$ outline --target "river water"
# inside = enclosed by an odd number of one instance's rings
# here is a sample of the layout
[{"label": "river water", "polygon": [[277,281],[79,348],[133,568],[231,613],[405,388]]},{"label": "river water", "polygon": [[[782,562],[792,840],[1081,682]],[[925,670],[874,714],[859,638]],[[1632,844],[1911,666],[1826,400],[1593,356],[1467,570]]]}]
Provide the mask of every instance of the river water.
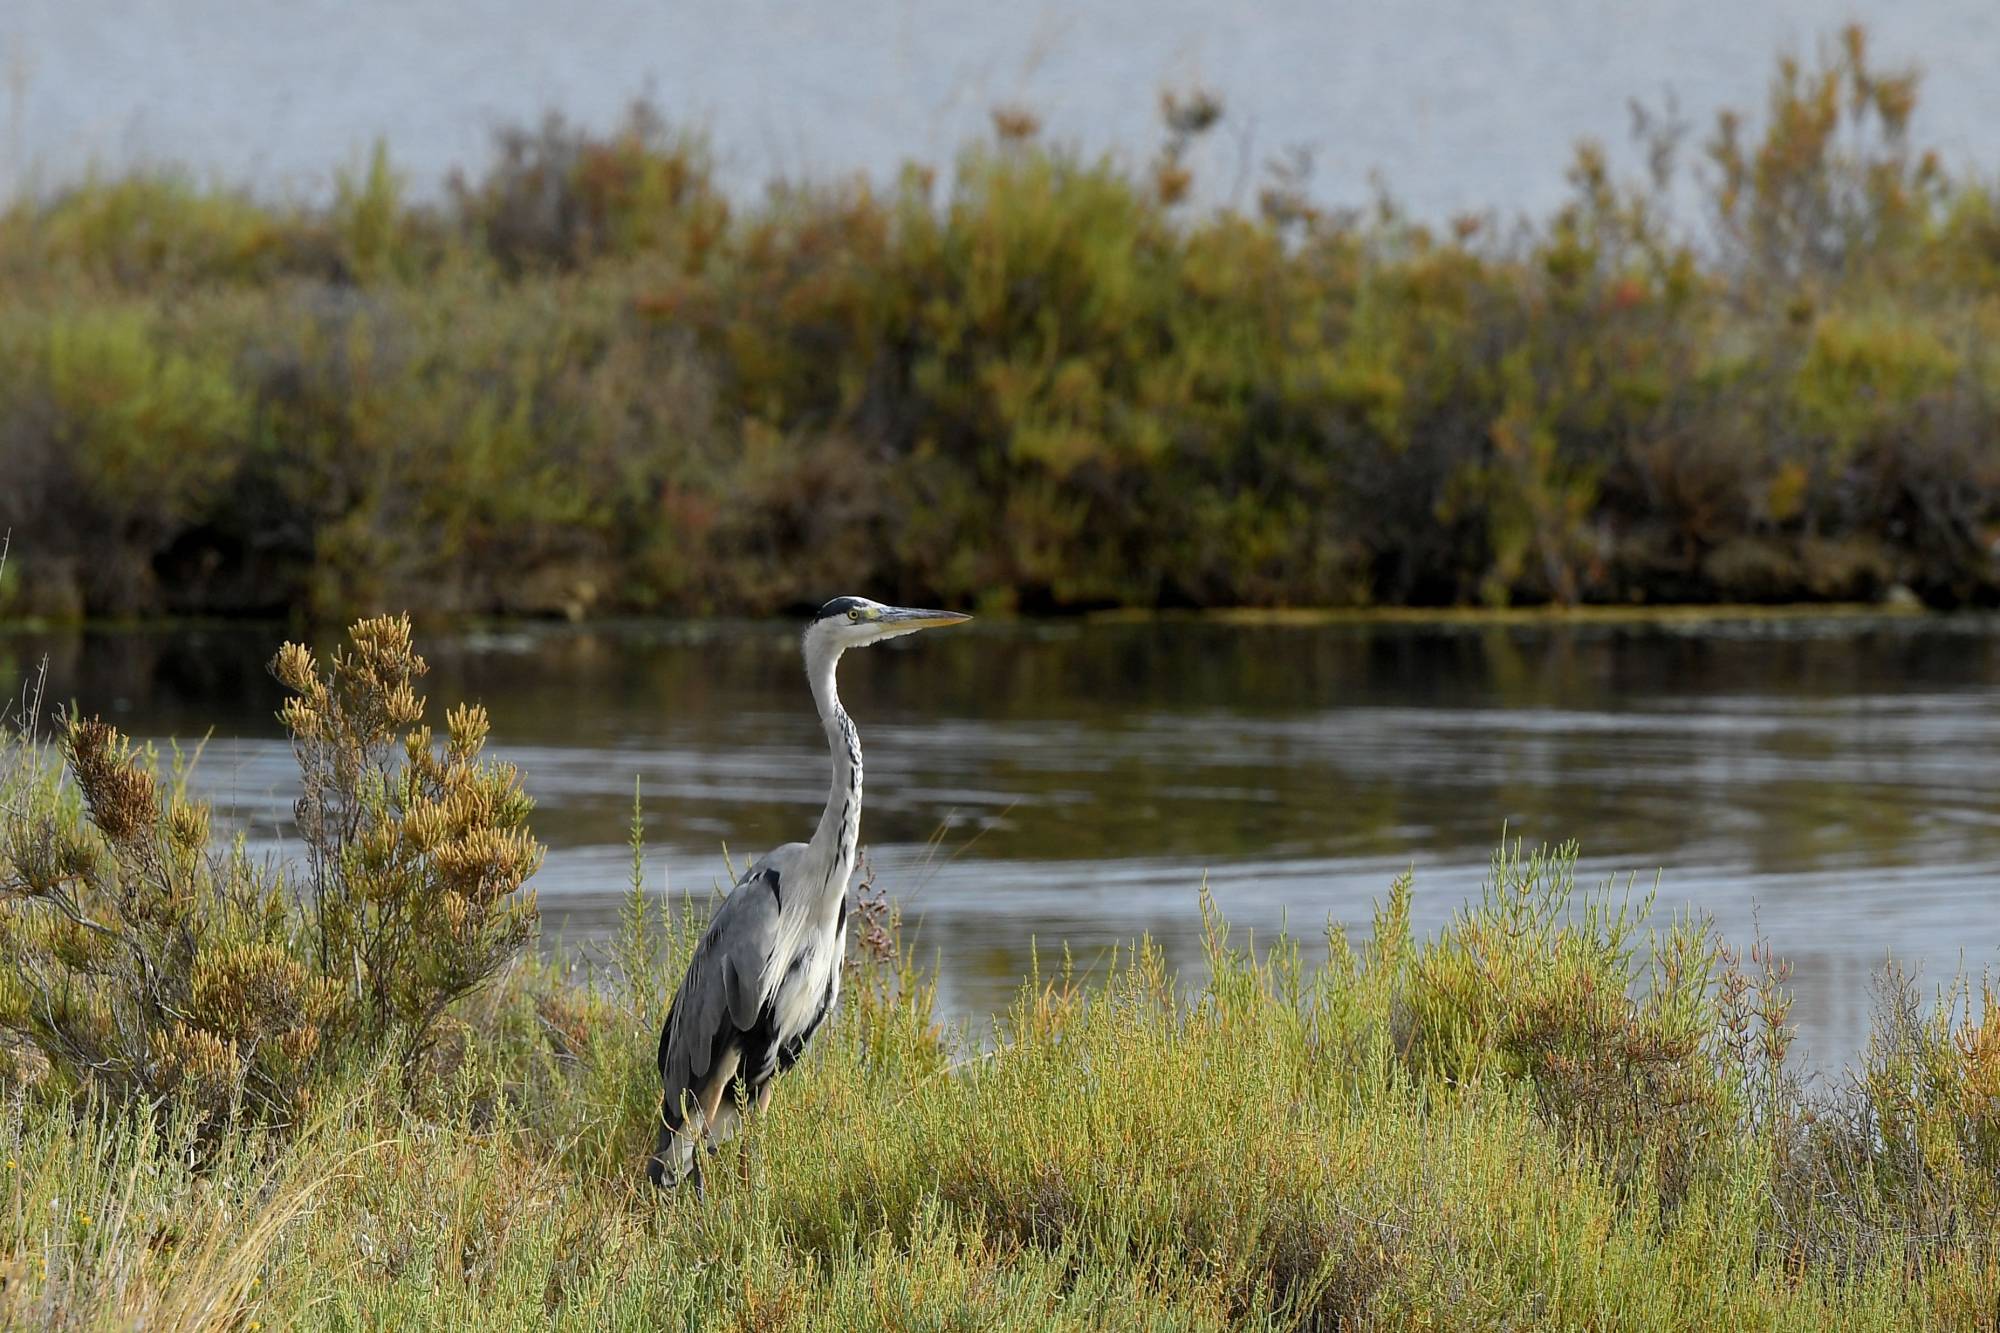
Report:
[{"label": "river water", "polygon": [[1722,106],[1758,114],[1779,53],[1804,52],[1854,18],[1868,23],[1882,64],[1918,63],[1927,73],[1913,136],[1956,168],[1994,169],[1992,126],[2000,120],[2000,7],[1987,0],[1913,0],[1864,6],[1848,0],[1619,0],[1401,0],[1393,5],[1352,0],[1077,0],[1000,5],[956,0],[566,0],[476,0],[450,5],[361,0],[10,0],[0,7],[0,195],[59,186],[91,172],[173,164],[270,194],[326,198],[340,169],[359,166],[379,136],[420,193],[434,192],[451,169],[484,164],[494,130],[557,109],[586,124],[608,126],[632,97],[646,93],[675,121],[707,128],[727,186],[748,197],[774,178],[890,177],[905,158],[945,166],[1002,103],[1033,109],[1056,138],[1141,163],[1161,145],[1156,99],[1163,89],[1208,88],[1222,97],[1227,117],[1194,156],[1198,198],[1252,204],[1263,163],[1302,147],[1314,156],[1313,192],[1332,205],[1366,204],[1374,172],[1421,217],[1484,209],[1540,215],[1563,198],[1571,144],[1586,135],[1624,146],[1628,100],[1674,97],[1700,138]]},{"label": "river water", "polygon": [[[1587,879],[1634,875],[1640,892],[1657,884],[1660,912],[1705,911],[1738,942],[1760,929],[1793,964],[1803,1047],[1823,1067],[1851,1058],[1866,1033],[1872,975],[1889,956],[1923,966],[1926,984],[2000,963],[2000,620],[1887,617],[1570,624],[1236,624],[1211,620],[982,622],[849,655],[841,687],[867,748],[865,842],[877,882],[904,903],[920,958],[938,965],[945,1008],[975,1018],[1005,1007],[1036,948],[1095,967],[1112,945],[1149,933],[1188,977],[1200,970],[1198,890],[1204,878],[1230,922],[1265,939],[1284,926],[1313,941],[1332,918],[1366,933],[1371,907],[1402,869],[1415,868],[1418,927],[1432,931],[1477,888],[1501,829],[1532,842],[1578,839]],[[651,889],[703,898],[724,882],[722,846],[743,860],[810,832],[826,793],[826,758],[789,623],[697,623],[505,630],[423,638],[433,710],[465,697],[488,705],[498,752],[522,765],[551,854],[538,880],[549,939],[586,950],[611,924],[629,870],[625,841],[635,778],[644,796]],[[22,679],[47,660],[48,700],[71,700],[144,738],[208,739],[196,785],[260,847],[286,850],[293,776],[263,664],[283,635],[277,628],[0,636],[0,683]]]}]

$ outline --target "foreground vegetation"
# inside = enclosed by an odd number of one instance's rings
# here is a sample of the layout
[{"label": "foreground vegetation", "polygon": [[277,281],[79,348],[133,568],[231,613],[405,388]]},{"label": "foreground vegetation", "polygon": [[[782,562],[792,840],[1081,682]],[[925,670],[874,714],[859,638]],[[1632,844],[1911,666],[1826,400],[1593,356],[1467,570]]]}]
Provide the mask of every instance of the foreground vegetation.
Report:
[{"label": "foreground vegetation", "polygon": [[1891,975],[1862,1065],[1837,1085],[1808,1091],[1790,1073],[1784,969],[1762,943],[1740,956],[1695,922],[1650,923],[1646,901],[1574,883],[1574,851],[1498,853],[1484,892],[1432,940],[1413,937],[1409,879],[1390,885],[1365,944],[1330,929],[1321,963],[1290,939],[1253,951],[1209,911],[1207,977],[1189,991],[1143,942],[1086,980],[1064,964],[1037,971],[990,1033],[941,1028],[925,974],[902,955],[888,905],[864,899],[843,1011],[744,1142],[725,1147],[706,1199],[654,1195],[640,1173],[658,1103],[652,1036],[701,914],[664,914],[643,891],[643,833],[635,810],[633,890],[610,970],[596,977],[515,957],[534,909],[524,885],[538,855],[516,774],[479,759],[480,716],[461,707],[433,740],[405,621],[375,620],[324,665],[289,647],[275,660],[301,765],[303,866],[272,867],[208,844],[206,809],[102,724],[70,718],[52,751],[15,734],[0,753],[0,1157],[0,1322],[71,1327],[892,1327],[1988,1328],[2000,1299],[2000,996],[1954,987],[1932,1008]]},{"label": "foreground vegetation", "polygon": [[28,552],[0,614],[342,613],[396,603],[432,612],[770,611],[860,586],[903,601],[1025,608],[1870,600],[1901,584],[1938,606],[2000,600],[1993,545],[2000,519],[2000,188],[1951,176],[1907,136],[1917,80],[1873,66],[1856,29],[1807,66],[1785,63],[1762,116],[1725,115],[1702,140],[1692,180],[1685,126],[1641,119],[1649,178],[1614,180],[1597,146],[1578,151],[1573,202],[1550,218],[1418,224],[1390,207],[1322,209],[1302,158],[1272,169],[1255,212],[1195,210],[1185,148],[1222,113],[1206,98],[1167,99],[1165,145],[1150,167],[1124,167],[1041,142],[1031,114],[1007,110],[945,179],[914,165],[897,182],[784,185],[745,205],[716,191],[703,147],[642,110],[605,138],[551,122],[505,138],[497,162],[435,204],[408,200],[385,151],[323,207],[286,206],[164,175],[94,181],[0,216],[0,518]]}]

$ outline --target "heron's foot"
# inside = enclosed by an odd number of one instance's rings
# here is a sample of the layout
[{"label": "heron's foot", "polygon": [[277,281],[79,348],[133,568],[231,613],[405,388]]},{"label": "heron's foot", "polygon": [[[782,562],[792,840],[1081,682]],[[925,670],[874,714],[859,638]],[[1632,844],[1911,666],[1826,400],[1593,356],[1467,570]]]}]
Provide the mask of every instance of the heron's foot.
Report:
[{"label": "heron's foot", "polygon": [[646,1173],[651,1184],[664,1193],[690,1187],[698,1199],[705,1195],[700,1156],[698,1152],[691,1156],[687,1172],[677,1178],[670,1174],[668,1160],[658,1152],[649,1156],[646,1163]]}]

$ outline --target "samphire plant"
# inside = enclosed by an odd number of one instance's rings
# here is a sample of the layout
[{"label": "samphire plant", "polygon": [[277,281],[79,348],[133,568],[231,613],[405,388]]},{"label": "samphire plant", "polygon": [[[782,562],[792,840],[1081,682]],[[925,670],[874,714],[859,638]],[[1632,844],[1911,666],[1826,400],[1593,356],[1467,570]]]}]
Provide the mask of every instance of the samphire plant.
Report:
[{"label": "samphire plant", "polygon": [[480,759],[488,718],[476,704],[450,710],[444,742],[434,742],[413,684],[426,670],[404,616],[359,621],[324,675],[308,649],[287,643],[271,666],[291,694],[281,711],[301,767],[298,825],[309,856],[299,882],[249,855],[242,840],[215,847],[207,805],[188,796],[183,766],[164,776],[155,758],[99,719],[68,718],[57,743],[62,764],[14,776],[0,849],[0,1031],[10,1039],[10,1061],[33,1060],[55,1084],[121,1101],[177,1101],[214,1129],[236,1120],[290,1123],[342,1056],[392,1053],[408,1065],[425,1053],[448,1007],[493,978],[535,932],[535,894],[523,888],[544,854],[525,822],[532,806],[511,766]]},{"label": "samphire plant", "polygon": [[370,1039],[396,1039],[410,1056],[422,1052],[448,1005],[491,979],[532,936],[538,919],[534,893],[523,889],[545,852],[526,824],[532,805],[513,765],[479,759],[490,725],[483,707],[464,704],[450,710],[442,749],[422,720],[426,703],[413,688],[428,667],[413,649],[408,619],[398,616],[358,621],[324,678],[307,648],[287,643],[272,662],[272,671],[293,695],[280,710],[300,766],[303,791],[294,809],[307,856],[305,899],[314,965],[322,975],[339,979],[354,1020]]}]

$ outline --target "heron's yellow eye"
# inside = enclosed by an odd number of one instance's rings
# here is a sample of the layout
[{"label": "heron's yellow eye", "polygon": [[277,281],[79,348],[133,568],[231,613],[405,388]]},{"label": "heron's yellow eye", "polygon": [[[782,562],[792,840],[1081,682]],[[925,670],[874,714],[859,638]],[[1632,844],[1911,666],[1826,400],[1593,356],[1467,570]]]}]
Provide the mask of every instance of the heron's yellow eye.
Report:
[{"label": "heron's yellow eye", "polygon": [[860,608],[852,608],[849,613],[849,620],[857,622],[863,617]]}]

